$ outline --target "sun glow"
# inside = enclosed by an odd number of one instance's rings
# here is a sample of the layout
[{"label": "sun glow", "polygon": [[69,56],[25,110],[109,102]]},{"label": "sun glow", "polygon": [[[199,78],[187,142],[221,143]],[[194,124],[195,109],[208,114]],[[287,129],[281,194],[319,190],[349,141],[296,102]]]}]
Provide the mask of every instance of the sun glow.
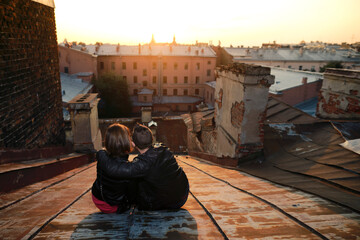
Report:
[{"label": "sun glow", "polygon": [[236,0],[226,0],[215,3],[203,0],[195,1],[186,0],[180,1],[166,1],[162,0],[144,1],[119,1],[107,0],[99,1],[91,0],[85,1],[55,0],[55,15],[59,42],[66,38],[70,41],[82,41],[89,44],[94,42],[129,44],[149,43],[153,34],[156,42],[172,42],[174,34],[178,43],[184,43],[207,42],[211,41],[216,45],[220,39],[222,45],[258,45],[264,42],[276,41],[282,43],[296,43],[302,40],[311,41],[340,42],[344,41],[351,42],[360,41],[360,29],[353,25],[360,22],[360,15],[357,11],[360,7],[360,0],[349,0],[345,2],[337,0],[275,0],[271,1],[265,0],[254,0],[250,1]]}]

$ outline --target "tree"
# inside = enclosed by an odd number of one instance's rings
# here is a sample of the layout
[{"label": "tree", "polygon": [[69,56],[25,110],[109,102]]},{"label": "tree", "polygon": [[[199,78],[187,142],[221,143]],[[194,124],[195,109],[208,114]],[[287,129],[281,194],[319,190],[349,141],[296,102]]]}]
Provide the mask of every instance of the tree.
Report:
[{"label": "tree", "polygon": [[344,67],[340,61],[333,61],[329,62],[325,65],[322,67],[320,67],[320,72],[326,72],[324,71],[328,68],[342,68]]},{"label": "tree", "polygon": [[98,91],[100,96],[101,100],[99,104],[99,116],[102,118],[128,117],[131,113],[132,107],[128,90],[128,86],[126,80],[122,76],[116,75],[113,73],[107,73],[102,75],[97,79],[93,79],[93,83]]}]

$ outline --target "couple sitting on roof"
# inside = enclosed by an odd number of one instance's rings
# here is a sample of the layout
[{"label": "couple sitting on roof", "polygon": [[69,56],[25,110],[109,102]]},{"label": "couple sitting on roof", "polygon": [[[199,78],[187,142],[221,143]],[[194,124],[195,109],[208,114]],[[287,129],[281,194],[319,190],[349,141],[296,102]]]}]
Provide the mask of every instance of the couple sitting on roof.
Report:
[{"label": "couple sitting on roof", "polygon": [[[98,151],[96,155],[97,163],[97,177],[92,187],[92,198],[95,206],[105,213],[121,213],[127,210],[134,204],[141,210],[177,209],[183,206],[187,200],[189,189],[189,184],[186,175],[183,170],[178,164],[172,152],[167,148],[163,146],[157,147],[153,147],[153,136],[151,130],[147,127],[143,125],[137,124],[133,130],[132,138],[129,130],[126,126],[119,124],[113,124],[106,130],[105,141],[105,150]],[[140,153],[132,162],[128,161],[129,154],[133,149],[134,146]]]}]

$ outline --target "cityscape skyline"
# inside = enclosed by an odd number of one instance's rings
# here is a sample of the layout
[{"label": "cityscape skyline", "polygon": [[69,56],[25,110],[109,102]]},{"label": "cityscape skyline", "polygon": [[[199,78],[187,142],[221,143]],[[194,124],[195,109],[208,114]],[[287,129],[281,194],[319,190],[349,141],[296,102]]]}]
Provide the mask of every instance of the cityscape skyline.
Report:
[{"label": "cityscape skyline", "polygon": [[347,42],[352,43],[360,41],[360,29],[355,27],[356,23],[360,22],[360,15],[356,13],[360,7],[360,1],[354,0],[341,1],[337,0],[302,0],[286,1],[282,0],[266,1],[261,0],[247,1],[239,1],[225,0],[221,4],[208,1],[185,1],[169,3],[161,0],[153,1],[118,1],[108,0],[100,2],[92,0],[86,1],[55,0],[55,13],[58,43],[66,39],[70,41],[81,41],[89,44],[97,42],[131,45],[149,43],[153,34],[157,42],[171,42],[175,34],[177,42],[185,44],[193,44],[197,41],[218,45],[220,40],[222,46],[238,45],[251,46],[261,46],[261,44],[275,41],[279,43],[294,43],[316,41],[335,43]]}]

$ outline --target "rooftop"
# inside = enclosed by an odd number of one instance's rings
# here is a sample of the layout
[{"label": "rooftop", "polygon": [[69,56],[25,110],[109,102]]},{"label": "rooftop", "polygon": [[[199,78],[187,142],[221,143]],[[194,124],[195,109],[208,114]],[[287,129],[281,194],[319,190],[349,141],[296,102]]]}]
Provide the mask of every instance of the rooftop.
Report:
[{"label": "rooftop", "polygon": [[318,73],[305,71],[300,71],[283,68],[278,68],[272,67],[271,70],[271,74],[275,76],[275,83],[270,86],[269,92],[271,93],[275,93],[298,86],[303,84],[302,82],[303,78],[307,78],[307,83],[310,83],[318,81],[323,80],[323,75],[322,73]]},{"label": "rooftop", "polygon": [[[181,45],[153,45],[149,44],[136,46],[121,45],[113,44],[105,44],[101,45],[88,45],[84,46],[80,45],[71,47],[72,49],[84,52],[89,54],[101,56],[165,56],[179,56],[202,57],[216,57],[216,55],[212,48],[207,46]],[[58,45],[64,47],[65,47],[64,42]]]},{"label": "rooftop", "polygon": [[153,99],[153,103],[146,103],[138,102],[137,96],[130,96],[131,100],[134,106],[150,106],[153,104],[163,104],[172,103],[177,104],[175,103],[182,104],[189,104],[196,103],[203,100],[201,98],[193,96],[164,96],[158,97],[160,96],[154,96]]},{"label": "rooftop", "polygon": [[310,50],[283,48],[278,49],[272,48],[273,49],[261,48],[224,48],[227,53],[233,57],[235,61],[241,60],[242,61],[318,61],[323,62],[334,61],[349,62],[360,63],[360,54],[355,52],[350,49],[326,49]]},{"label": "rooftop", "polygon": [[7,194],[0,195],[1,208],[0,213],[1,226],[0,233],[4,238],[23,239],[95,239],[103,238],[110,239],[293,239],[332,239],[336,238],[347,239],[359,237],[360,214],[350,209],[316,195],[250,175],[236,169],[222,167],[203,160],[185,155],[176,157],[179,164],[185,171],[189,179],[191,192],[185,205],[180,210],[143,211],[133,208],[122,214],[102,214],[94,205],[91,200],[91,186],[96,177],[96,163],[92,163],[56,177],[18,190]]},{"label": "rooftop", "polygon": [[68,102],[72,100],[73,98],[79,94],[84,94],[88,92],[93,86],[93,85],[87,82],[81,81],[83,80],[76,77],[78,76],[74,75],[70,75],[65,73],[60,73],[61,86],[62,94],[62,101],[67,103]]}]

